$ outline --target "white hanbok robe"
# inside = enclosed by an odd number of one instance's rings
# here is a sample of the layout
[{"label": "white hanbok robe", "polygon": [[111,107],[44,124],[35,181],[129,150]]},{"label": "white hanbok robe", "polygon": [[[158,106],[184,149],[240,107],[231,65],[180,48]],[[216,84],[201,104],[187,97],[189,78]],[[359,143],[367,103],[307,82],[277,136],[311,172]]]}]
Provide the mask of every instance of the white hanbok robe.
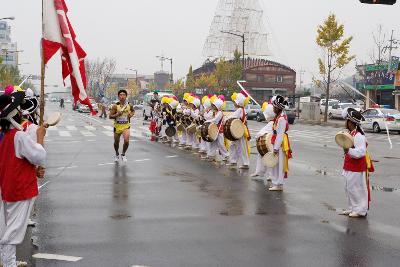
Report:
[{"label": "white hanbok robe", "polygon": [[[4,201],[0,197],[0,257],[4,267],[12,266],[16,266],[16,245],[21,244],[24,239],[30,214],[36,197],[27,200],[15,202],[8,202]],[[42,146],[36,142],[36,126],[34,125],[28,127],[27,132],[19,131],[16,134],[14,138],[14,146],[16,157],[21,159],[24,158],[34,165],[39,166],[44,166],[46,159],[46,152]]]},{"label": "white hanbok robe", "polygon": [[[238,163],[238,166],[249,166],[249,157],[247,149],[246,137],[243,136],[243,137],[236,141],[232,141],[230,144],[229,153],[229,162],[234,164]],[[243,108],[238,108],[233,114],[229,116],[229,119],[234,118],[242,120],[245,115],[245,114],[242,113],[245,112]]]},{"label": "white hanbok robe", "polygon": [[275,186],[282,186],[284,182],[284,175],[285,177],[284,169],[285,155],[282,146],[284,140],[284,136],[286,131],[287,123],[288,123],[284,116],[283,112],[278,118],[278,120],[276,128],[276,137],[274,146],[274,150],[279,152],[278,153],[279,162],[271,171],[272,185]]},{"label": "white hanbok robe", "polygon": [[[367,215],[368,209],[368,190],[366,180],[366,172],[355,172],[343,170],[343,174],[345,185],[345,190],[348,202],[349,210],[363,216]],[[366,137],[360,133],[357,133],[354,137],[354,148],[350,148],[348,154],[351,158],[358,159],[362,158],[366,156],[367,148],[367,144]]]},{"label": "white hanbok robe", "polygon": [[[217,139],[213,142],[209,143],[209,146],[208,157],[215,157],[217,154],[219,152],[223,159],[227,158],[229,155],[225,146],[223,133],[218,133],[218,135]],[[222,111],[218,111],[213,118],[207,121],[213,123],[217,125],[220,123],[223,118],[223,113]]]},{"label": "white hanbok robe", "polygon": [[[258,176],[268,178],[265,176],[269,176],[271,172],[264,164],[262,160],[262,156],[259,154],[257,154],[257,158],[255,174],[260,175]],[[269,133],[273,133],[273,121],[270,121],[257,133],[256,138],[258,138],[264,135]]]}]

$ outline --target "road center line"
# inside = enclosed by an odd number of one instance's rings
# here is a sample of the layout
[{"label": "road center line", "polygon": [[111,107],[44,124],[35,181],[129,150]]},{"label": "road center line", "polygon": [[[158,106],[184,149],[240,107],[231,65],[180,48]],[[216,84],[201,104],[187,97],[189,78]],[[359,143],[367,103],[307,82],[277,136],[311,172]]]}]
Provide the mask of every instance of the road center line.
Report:
[{"label": "road center line", "polygon": [[82,259],[82,257],[78,257],[62,255],[52,254],[41,253],[37,253],[32,256],[34,258],[45,259],[50,260],[67,261],[72,262],[76,262]]},{"label": "road center line", "polygon": [[116,163],[112,162],[109,162],[111,163],[103,163],[97,165],[99,166],[112,165]]},{"label": "road center line", "polygon": [[169,156],[166,156],[166,158],[177,158],[179,156],[177,155],[173,155]]},{"label": "road center line", "polygon": [[150,161],[150,159],[138,159],[140,160],[135,160],[135,162],[139,162]]}]

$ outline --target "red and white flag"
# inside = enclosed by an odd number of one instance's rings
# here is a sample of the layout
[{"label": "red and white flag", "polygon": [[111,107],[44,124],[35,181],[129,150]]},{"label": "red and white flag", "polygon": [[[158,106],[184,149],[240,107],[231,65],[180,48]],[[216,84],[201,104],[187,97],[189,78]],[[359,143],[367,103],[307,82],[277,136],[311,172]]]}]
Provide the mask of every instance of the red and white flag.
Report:
[{"label": "red and white flag", "polygon": [[86,56],[86,52],[81,47],[76,40],[76,36],[74,31],[67,16],[68,10],[64,0],[43,0],[43,19],[44,29],[42,43],[42,50],[44,57],[45,64],[47,64],[54,54],[61,50],[62,70],[63,80],[70,76],[72,92],[75,104],[78,100],[83,104],[87,104],[93,115],[97,113],[93,109],[86,92],[86,77],[84,59]]}]

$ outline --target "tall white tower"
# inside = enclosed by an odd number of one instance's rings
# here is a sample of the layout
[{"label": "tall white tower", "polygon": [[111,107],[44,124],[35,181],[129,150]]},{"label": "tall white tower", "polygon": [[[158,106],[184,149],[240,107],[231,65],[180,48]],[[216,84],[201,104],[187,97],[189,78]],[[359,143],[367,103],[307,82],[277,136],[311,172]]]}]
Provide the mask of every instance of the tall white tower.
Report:
[{"label": "tall white tower", "polygon": [[211,60],[219,58],[232,59],[235,48],[242,52],[242,38],[222,32],[230,32],[240,35],[245,34],[245,55],[254,58],[264,57],[268,55],[267,33],[266,28],[263,22],[263,11],[259,2],[261,0],[219,0],[217,7],[203,51],[203,58]]}]

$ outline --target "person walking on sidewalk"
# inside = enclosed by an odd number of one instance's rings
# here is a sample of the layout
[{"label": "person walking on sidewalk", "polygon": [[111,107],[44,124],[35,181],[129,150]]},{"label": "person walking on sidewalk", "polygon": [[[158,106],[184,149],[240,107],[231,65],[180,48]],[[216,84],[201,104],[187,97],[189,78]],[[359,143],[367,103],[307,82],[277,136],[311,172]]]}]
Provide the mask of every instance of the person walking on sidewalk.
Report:
[{"label": "person walking on sidewalk", "polygon": [[115,156],[114,161],[119,162],[120,157],[119,149],[119,145],[121,136],[123,136],[124,141],[123,148],[121,156],[122,161],[125,163],[127,162],[126,152],[127,152],[129,146],[130,130],[131,125],[130,120],[134,115],[134,111],[133,107],[127,100],[127,91],[123,89],[118,92],[119,102],[113,105],[109,117],[110,119],[114,119],[114,142]]}]

